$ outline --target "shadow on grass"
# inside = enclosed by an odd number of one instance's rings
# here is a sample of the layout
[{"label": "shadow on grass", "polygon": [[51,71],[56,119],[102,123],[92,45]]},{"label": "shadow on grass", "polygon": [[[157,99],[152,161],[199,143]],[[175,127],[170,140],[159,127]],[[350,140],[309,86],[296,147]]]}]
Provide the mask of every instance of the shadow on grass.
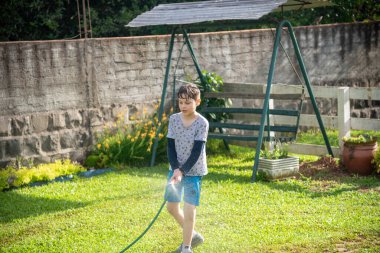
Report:
[{"label": "shadow on grass", "polygon": [[54,199],[37,197],[19,194],[18,192],[12,191],[0,193],[0,223],[5,223],[10,222],[17,219],[21,219],[29,217],[38,216],[43,214],[62,211],[70,209],[82,208],[91,203],[89,203]]},{"label": "shadow on grass", "polygon": [[[234,165],[230,163],[222,163],[224,164],[214,165],[210,166],[211,170],[209,172],[204,178],[204,180],[215,182],[231,181],[248,184],[251,183],[251,172],[248,176],[246,175],[236,175],[229,173],[231,167],[238,171],[242,171],[247,170],[252,171],[252,167],[241,165]],[[145,177],[149,177],[149,178],[153,177],[160,178],[166,180],[168,172],[168,164],[161,164],[153,167],[133,168],[127,168],[120,171],[119,173],[125,173],[132,176]]]}]

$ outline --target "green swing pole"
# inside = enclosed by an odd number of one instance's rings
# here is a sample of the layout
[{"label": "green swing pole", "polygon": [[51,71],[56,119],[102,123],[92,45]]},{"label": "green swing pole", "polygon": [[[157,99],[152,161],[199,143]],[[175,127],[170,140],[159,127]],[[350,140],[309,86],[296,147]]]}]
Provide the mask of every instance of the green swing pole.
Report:
[{"label": "green swing pole", "polygon": [[[165,75],[163,84],[161,100],[159,109],[158,114],[158,122],[161,122],[164,109],[164,108],[167,86],[170,70],[171,61],[174,44],[176,27],[174,27],[172,31],[171,36],[168,54],[168,58],[167,62]],[[158,143],[158,136],[161,131],[161,123],[157,128],[155,139],[153,144],[151,161],[150,166],[154,166],[156,155]]]},{"label": "green swing pole", "polygon": [[270,95],[271,86],[274,74],[275,65],[278,51],[279,43],[281,36],[281,23],[276,29],[276,33],[275,40],[273,48],[273,52],[272,54],[270,67],[268,75],[267,84],[264,102],[263,109],[260,122],[259,134],[257,143],[255,156],[254,161],[253,171],[251,179],[253,183],[256,179],[256,177],[258,166],[259,161],[261,146],[262,146],[264,129],[265,124],[265,120],[268,114],[268,111]]},{"label": "green swing pole", "polygon": [[204,83],[205,83],[204,77],[203,75],[197,59],[194,53],[194,51],[188,36],[186,29],[183,29],[183,35],[187,46],[193,61],[195,66],[196,70],[201,82]]},{"label": "green swing pole", "polygon": [[301,71],[305,81],[306,87],[308,91],[313,107],[315,113],[326,145],[328,151],[331,156],[334,157],[333,154],[323,123],[319,110],[317,106],[316,101],[314,96],[306,69],[303,60],[297,41],[297,40],[294,34],[293,29],[289,21],[285,20],[283,21],[282,21],[280,25],[284,26],[284,25],[288,27],[290,34],[291,39],[293,43],[293,47],[294,47]]},{"label": "green swing pole", "polygon": [[[203,83],[201,84],[205,84],[205,80],[198,62],[193,49],[189,38],[186,29],[183,29],[183,34],[185,41],[195,66],[197,72],[201,82]],[[228,152],[230,152],[230,149],[228,144],[226,140],[223,139],[224,144]],[[222,134],[223,133],[223,129],[221,128],[219,128],[219,130]],[[209,91],[205,91],[203,92],[207,92]]]}]

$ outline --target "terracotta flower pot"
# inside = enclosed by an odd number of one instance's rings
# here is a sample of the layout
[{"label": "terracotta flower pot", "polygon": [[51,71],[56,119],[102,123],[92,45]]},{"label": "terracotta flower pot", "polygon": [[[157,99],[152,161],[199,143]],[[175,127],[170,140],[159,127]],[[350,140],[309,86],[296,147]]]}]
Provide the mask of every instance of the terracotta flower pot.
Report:
[{"label": "terracotta flower pot", "polygon": [[375,141],[373,142],[356,144],[348,142],[344,143],[343,152],[343,163],[349,172],[365,176],[369,175],[373,172],[374,168],[373,164],[371,162],[374,158],[374,154],[378,147],[377,142]]}]

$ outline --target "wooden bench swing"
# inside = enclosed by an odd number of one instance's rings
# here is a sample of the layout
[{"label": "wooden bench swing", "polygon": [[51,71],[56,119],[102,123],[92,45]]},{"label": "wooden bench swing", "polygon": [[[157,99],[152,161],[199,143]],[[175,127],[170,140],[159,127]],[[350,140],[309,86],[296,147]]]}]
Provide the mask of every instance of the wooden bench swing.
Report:
[{"label": "wooden bench swing", "polygon": [[[233,107],[229,108],[213,107],[201,108],[201,114],[212,113],[233,113],[252,115],[261,115],[260,120],[260,124],[248,124],[220,122],[210,122],[210,129],[218,129],[220,133],[214,132],[209,132],[208,139],[220,139],[224,141],[228,150],[228,141],[252,141],[256,142],[256,151],[253,168],[252,181],[255,181],[258,167],[260,150],[264,141],[276,141],[287,142],[295,140],[299,126],[300,117],[304,96],[304,87],[306,87],[324,139],[329,154],[333,156],[331,148],[315,99],[302,57],[298,44],[291,25],[288,21],[284,20],[277,26],[270,68],[267,81],[265,94],[242,93],[236,92],[222,92],[216,93],[204,91],[204,98],[217,98],[260,99],[264,100],[262,108],[241,108]],[[288,27],[288,32],[291,38],[296,55],[304,80],[304,85],[301,86],[302,92],[299,94],[292,93],[288,94],[271,94],[272,83],[277,55],[278,49],[281,44],[281,32],[284,26]],[[270,99],[277,100],[299,100],[298,108],[294,109],[269,109]],[[192,58],[201,82],[205,82],[185,28],[183,31],[184,44],[186,44]],[[291,125],[273,125],[270,121],[271,116],[280,115],[295,119],[295,124]],[[170,64],[168,60],[160,109],[158,115],[160,121],[164,108],[164,102],[166,95],[166,89]],[[225,129],[243,130],[258,131],[258,135],[246,135],[226,133]],[[154,165],[158,140],[156,139],[153,147],[151,165]],[[173,30],[169,52],[169,60],[173,49],[175,33]],[[175,92],[175,80],[173,86],[173,97]],[[275,134],[280,133],[283,135],[279,137]],[[176,98],[172,97],[174,102]],[[158,129],[157,136],[160,130]],[[263,135],[266,131],[266,136]]]},{"label": "wooden bench swing", "polygon": [[[204,98],[228,98],[251,99],[262,99],[263,103],[262,108],[239,108],[235,107],[227,108],[210,107],[201,109],[201,114],[210,113],[234,113],[250,115],[261,115],[260,120],[260,124],[249,124],[218,122],[210,122],[210,129],[218,129],[220,132],[209,132],[208,139],[219,139],[223,140],[228,148],[227,141],[252,141],[256,142],[256,152],[253,166],[252,181],[255,181],[258,167],[260,151],[264,141],[276,141],[287,142],[295,140],[299,126],[300,115],[304,98],[304,87],[308,91],[311,102],[316,116],[329,154],[333,157],[333,154],[316,102],[297,41],[291,25],[289,21],[285,20],[278,24],[275,35],[273,50],[269,72],[264,94],[260,94],[232,92],[226,92],[212,93],[205,91]],[[271,94],[272,83],[277,55],[278,49],[281,44],[281,33],[283,27],[287,27],[304,81],[304,85],[300,85],[302,92],[299,94],[292,93],[288,94]],[[173,49],[175,34],[175,29],[173,29],[170,44],[162,94],[158,115],[159,122],[161,121],[163,113],[170,67],[170,61]],[[299,100],[298,108],[294,109],[269,109],[270,99],[277,100]],[[200,80],[204,83],[204,78],[195,55],[188,36],[187,31],[183,29],[184,44],[186,44],[193,61]],[[278,115],[284,116],[295,119],[295,123],[290,125],[273,125],[270,121],[271,116]],[[225,131],[226,129],[258,131],[258,135],[250,135],[232,134]],[[155,164],[156,152],[158,142],[158,138],[156,138],[152,150],[151,166]],[[173,97],[175,93],[175,82],[173,85]],[[276,137],[276,133],[284,134],[280,137]],[[158,128],[156,137],[162,129]]]}]

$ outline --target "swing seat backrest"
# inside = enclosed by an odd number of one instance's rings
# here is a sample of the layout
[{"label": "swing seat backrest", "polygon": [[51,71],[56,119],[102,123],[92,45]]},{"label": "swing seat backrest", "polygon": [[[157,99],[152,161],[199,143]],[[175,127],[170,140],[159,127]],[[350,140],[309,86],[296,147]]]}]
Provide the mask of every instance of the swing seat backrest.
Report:
[{"label": "swing seat backrest", "polygon": [[[245,115],[245,118],[251,118],[250,123],[222,122],[209,122],[210,126],[209,139],[221,139],[229,141],[258,141],[258,135],[254,133],[259,131],[260,127],[260,120],[256,119],[262,115],[263,109],[261,108],[252,108],[251,106],[246,108],[238,107],[231,107],[227,108],[215,107],[205,107],[201,109],[201,113],[205,115],[209,113],[226,113],[239,116],[233,118],[237,119],[241,115]],[[290,142],[295,140],[298,128],[298,120],[300,116],[300,109],[284,109],[269,109],[268,112],[269,116],[276,116],[295,117],[297,123],[293,125],[286,124],[278,125],[264,125],[264,131],[269,133],[262,138],[267,141],[273,141]],[[235,99],[247,101],[248,100],[265,100],[265,94],[256,93],[238,92],[232,92],[204,93],[204,99],[220,98],[227,99]],[[287,94],[271,94],[269,98],[278,101],[300,101],[302,94],[292,93]],[[279,137],[273,136],[280,132],[282,136]],[[250,131],[250,134],[244,134],[244,131]],[[253,115],[257,115],[255,121]],[[269,134],[270,131],[273,134]]]}]

